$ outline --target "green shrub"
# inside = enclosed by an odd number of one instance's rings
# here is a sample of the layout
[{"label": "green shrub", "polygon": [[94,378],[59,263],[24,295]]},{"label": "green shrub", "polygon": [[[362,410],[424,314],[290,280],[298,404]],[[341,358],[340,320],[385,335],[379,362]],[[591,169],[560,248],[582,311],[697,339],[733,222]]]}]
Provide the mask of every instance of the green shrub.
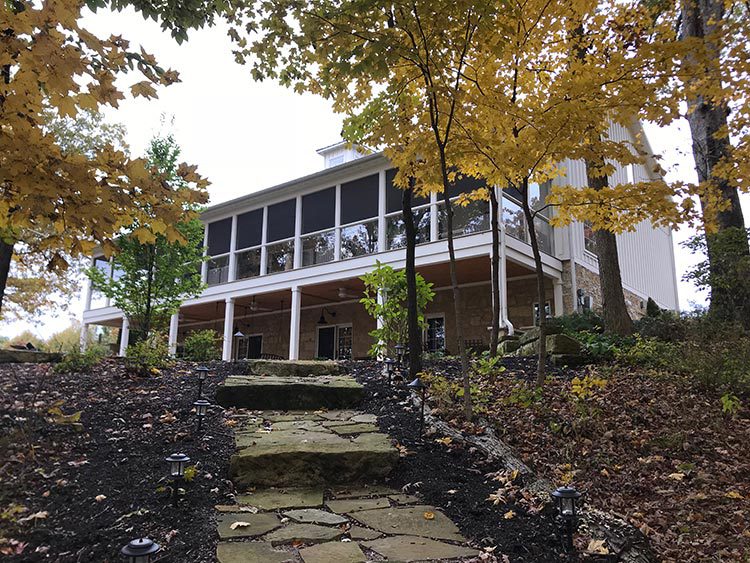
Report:
[{"label": "green shrub", "polygon": [[184,341],[184,350],[183,354],[186,359],[193,361],[207,361],[221,359],[221,349],[220,344],[221,338],[217,331],[209,328],[204,330],[194,331],[188,334]]},{"label": "green shrub", "polygon": [[681,344],[674,363],[678,363],[675,370],[690,375],[701,388],[712,391],[722,391],[732,394],[746,394],[750,392],[750,338],[738,338],[731,341],[717,342],[704,342],[692,341]]},{"label": "green shrub", "polygon": [[633,337],[623,337],[615,335],[585,331],[581,331],[573,335],[581,344],[586,352],[593,360],[600,361],[606,361],[614,359],[618,352],[633,345],[634,341]]},{"label": "green shrub", "polygon": [[602,317],[591,310],[578,313],[556,317],[550,320],[550,325],[560,327],[564,333],[574,336],[578,333],[583,331],[591,333],[602,333],[604,330],[604,321]]},{"label": "green shrub", "polygon": [[634,322],[634,326],[637,332],[644,338],[655,338],[667,342],[677,342],[685,339],[693,321],[687,317],[682,317],[678,314],[670,311],[662,311],[658,316],[646,316]]},{"label": "green shrub", "polygon": [[135,344],[128,346],[125,359],[127,370],[142,376],[160,375],[160,370],[171,365],[172,361],[169,355],[167,339],[166,335],[159,333],[154,333],[149,337],[140,341]]},{"label": "green shrub", "polygon": [[74,349],[64,355],[63,359],[55,365],[54,370],[57,373],[82,373],[90,370],[100,363],[104,356],[102,348],[94,347],[83,352],[78,349]]},{"label": "green shrub", "polygon": [[668,369],[672,371],[680,371],[675,364],[675,357],[678,353],[678,347],[675,343],[665,342],[655,338],[647,338],[637,335],[632,345],[618,349],[615,353],[616,359],[633,366],[643,367],[657,369]]}]

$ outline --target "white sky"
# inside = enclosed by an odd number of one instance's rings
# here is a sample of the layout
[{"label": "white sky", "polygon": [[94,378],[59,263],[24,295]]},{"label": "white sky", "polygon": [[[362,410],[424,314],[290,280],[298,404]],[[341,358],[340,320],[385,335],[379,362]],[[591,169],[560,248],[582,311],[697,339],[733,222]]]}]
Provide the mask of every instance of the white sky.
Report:
[{"label": "white sky", "polygon": [[[161,66],[178,70],[182,82],[159,90],[157,100],[132,99],[128,96],[119,109],[108,112],[111,119],[125,124],[132,153],[141,155],[152,136],[160,130],[162,114],[175,119],[171,129],[182,149],[182,159],[198,166],[198,171],[212,182],[209,190],[212,203],[217,203],[311,173],[322,168],[322,159],[314,150],[340,140],[342,119],[331,111],[330,103],[311,95],[299,95],[272,82],[256,83],[250,77],[249,69],[235,63],[231,50],[232,46],[223,26],[191,32],[189,41],[178,46],[154,21],[146,21],[132,11],[114,14],[104,11],[84,17],[84,26],[100,36],[120,35],[155,55]],[[690,139],[686,124],[662,130],[648,125],[646,130],[655,152],[664,154],[663,166],[668,169],[669,177],[692,180],[695,175],[690,155]],[[12,336],[27,328],[44,337],[66,327],[71,320],[67,314],[31,322],[0,323],[0,335]],[[675,234],[677,272],[679,279],[695,259],[677,244],[690,235],[684,229]],[[680,307],[689,308],[691,303],[704,301],[691,285],[679,280]],[[71,314],[80,317],[82,307],[80,299],[70,305]],[[743,197],[745,218],[750,218],[750,197]],[[135,80],[123,81],[123,88]]]}]

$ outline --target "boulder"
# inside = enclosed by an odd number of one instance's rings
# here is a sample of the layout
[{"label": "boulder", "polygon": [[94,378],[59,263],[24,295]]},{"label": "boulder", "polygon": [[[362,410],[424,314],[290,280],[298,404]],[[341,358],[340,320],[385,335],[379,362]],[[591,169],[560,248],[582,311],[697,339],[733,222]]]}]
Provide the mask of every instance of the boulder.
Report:
[{"label": "boulder", "polygon": [[512,353],[516,351],[521,346],[520,342],[516,339],[508,339],[501,341],[498,345],[498,354],[503,355],[507,355]]},{"label": "boulder", "polygon": [[581,344],[574,338],[564,334],[551,334],[546,337],[546,346],[548,354],[580,354],[582,350]]},{"label": "boulder", "polygon": [[5,363],[54,363],[62,360],[62,354],[58,353],[52,353],[33,350],[4,349],[0,351],[0,364]]}]

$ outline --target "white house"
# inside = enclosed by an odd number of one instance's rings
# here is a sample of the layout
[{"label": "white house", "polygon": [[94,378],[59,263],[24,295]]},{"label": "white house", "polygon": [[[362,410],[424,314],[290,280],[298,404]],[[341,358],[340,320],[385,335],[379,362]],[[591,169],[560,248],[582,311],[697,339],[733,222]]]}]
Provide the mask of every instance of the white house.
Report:
[{"label": "white house", "polygon": [[[319,150],[326,168],[316,173],[210,207],[201,216],[206,225],[205,244],[210,260],[203,264],[202,275],[209,287],[198,297],[185,302],[170,324],[169,343],[174,352],[189,331],[213,327],[223,336],[223,360],[265,355],[293,359],[323,357],[338,358],[367,356],[375,323],[358,303],[363,287],[360,277],[378,261],[403,269],[405,257],[400,190],[391,184],[396,172],[381,153],[361,154],[341,143]],[[580,222],[564,228],[552,228],[544,216],[537,223],[547,284],[544,308],[553,316],[601,305],[597,263],[588,229]],[[470,346],[488,346],[491,304],[489,208],[486,202],[474,202],[467,207],[455,207],[454,227],[458,272],[465,318],[464,336]],[[649,296],[667,310],[679,307],[671,232],[643,223],[633,232],[617,236],[625,295],[631,314],[640,315]],[[430,199],[415,199],[413,206],[418,231],[417,270],[434,285],[436,296],[428,309],[428,326],[424,340],[426,349],[457,351],[443,205],[434,194]],[[501,274],[502,316],[517,327],[531,326],[539,312],[532,255],[520,206],[512,191],[502,192]],[[121,312],[89,288],[86,292],[83,324],[122,327],[120,353],[125,351],[129,330]],[[616,183],[656,177],[653,165],[620,167],[611,180]],[[567,162],[565,184],[586,185],[585,171],[582,162]],[[612,135],[634,141],[641,126],[634,124],[632,128],[613,126]],[[465,178],[452,195],[475,188],[476,182]],[[112,265],[99,256],[93,263],[109,271]],[[534,185],[535,197],[544,198],[547,187]]]}]

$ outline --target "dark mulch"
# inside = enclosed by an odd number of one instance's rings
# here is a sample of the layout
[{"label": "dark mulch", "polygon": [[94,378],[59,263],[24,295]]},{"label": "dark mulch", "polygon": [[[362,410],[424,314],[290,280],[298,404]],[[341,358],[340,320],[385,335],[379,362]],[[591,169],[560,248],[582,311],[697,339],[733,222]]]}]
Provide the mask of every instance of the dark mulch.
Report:
[{"label": "dark mulch", "polygon": [[[478,545],[486,547],[496,547],[494,554],[500,562],[505,554],[514,562],[550,562],[563,560],[552,512],[550,505],[541,514],[530,514],[516,504],[494,504],[488,500],[489,495],[498,489],[499,484],[486,475],[505,469],[501,464],[487,461],[475,448],[455,442],[446,445],[435,441],[441,435],[432,435],[419,439],[419,412],[411,406],[408,390],[402,385],[391,386],[381,375],[377,363],[360,361],[347,363],[347,368],[365,386],[367,395],[362,410],[378,415],[378,425],[408,451],[388,480],[392,486],[419,493],[426,502],[441,508],[459,527],[464,535]],[[457,377],[460,370],[455,361],[436,362],[431,368]],[[516,514],[510,520],[504,516],[511,510]]]},{"label": "dark mulch", "polygon": [[[108,360],[90,373],[64,375],[53,373],[50,365],[0,365],[0,553],[20,562],[55,561],[64,562],[119,561],[119,548],[133,538],[146,535],[164,546],[160,561],[197,562],[214,560],[216,535],[212,506],[226,501],[232,485],[227,479],[228,459],[232,449],[231,429],[226,426],[220,409],[211,409],[200,434],[196,434],[196,418],[191,408],[198,391],[191,364],[179,363],[156,377],[142,378],[128,376],[119,360]],[[190,456],[199,471],[176,502],[170,498],[171,486],[164,457],[174,452],[184,452]],[[47,410],[57,405],[66,416],[81,410],[79,431],[74,425],[55,423]],[[205,387],[204,395],[210,399],[221,376],[213,375]]]}]

